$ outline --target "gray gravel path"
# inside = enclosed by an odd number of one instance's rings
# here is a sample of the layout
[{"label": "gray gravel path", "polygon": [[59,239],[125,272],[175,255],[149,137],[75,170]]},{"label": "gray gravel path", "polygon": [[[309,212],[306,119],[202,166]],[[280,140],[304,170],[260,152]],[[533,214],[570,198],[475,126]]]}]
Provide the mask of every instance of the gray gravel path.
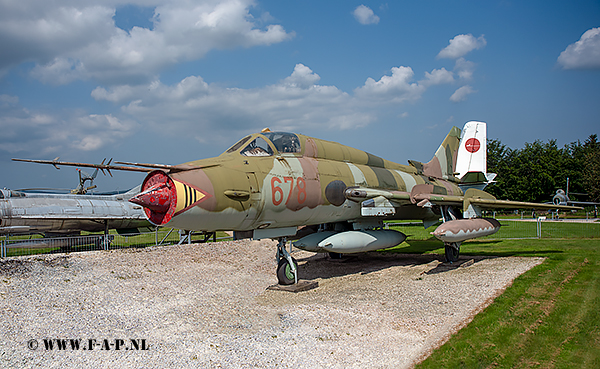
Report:
[{"label": "gray gravel path", "polygon": [[[203,368],[276,367],[285,368],[409,368],[466,324],[508,286],[514,278],[543,261],[539,258],[488,258],[464,256],[453,266],[439,262],[440,256],[369,253],[337,261],[300,250],[293,254],[300,264],[301,278],[319,281],[318,289],[297,293],[266,290],[268,286],[276,283],[274,257],[276,245],[273,241],[244,241],[203,244],[11,258],[0,261],[0,367],[15,368],[41,367],[46,368],[130,368],[198,367]],[[46,350],[44,340],[66,339],[66,350]],[[148,346],[147,350],[132,349],[132,338]],[[81,339],[80,350],[73,350],[69,339]],[[123,343],[118,351],[115,346],[121,338]],[[88,348],[90,339],[94,339],[91,352]]]}]

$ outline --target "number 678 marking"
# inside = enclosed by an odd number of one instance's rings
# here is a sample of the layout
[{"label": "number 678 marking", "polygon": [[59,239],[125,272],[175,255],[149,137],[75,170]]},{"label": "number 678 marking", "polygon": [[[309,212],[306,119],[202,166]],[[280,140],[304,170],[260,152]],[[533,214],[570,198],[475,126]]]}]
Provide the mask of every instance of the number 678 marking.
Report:
[{"label": "number 678 marking", "polygon": [[[285,204],[287,206],[291,198],[294,187],[294,178],[286,176],[287,177],[283,177],[283,182],[277,177],[272,177],[271,181],[272,193],[272,201],[275,206],[279,205],[283,202],[284,198],[284,191],[282,187],[279,186],[283,183],[290,183],[290,187]],[[306,185],[305,181],[302,177],[298,177],[296,181],[296,187],[298,191],[297,199],[299,204],[305,203],[307,197],[306,190]]]}]

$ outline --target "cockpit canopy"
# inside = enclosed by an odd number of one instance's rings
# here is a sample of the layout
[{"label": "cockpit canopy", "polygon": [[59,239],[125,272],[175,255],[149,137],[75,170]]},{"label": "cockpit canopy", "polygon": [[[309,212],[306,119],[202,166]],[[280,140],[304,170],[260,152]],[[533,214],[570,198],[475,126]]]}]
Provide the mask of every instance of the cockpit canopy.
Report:
[{"label": "cockpit canopy", "polygon": [[255,136],[248,136],[242,139],[225,152],[228,153],[233,153],[243,147],[240,151],[240,154],[246,156],[271,156],[277,153],[283,154],[286,153],[301,153],[301,146],[299,138],[296,134],[284,132],[264,132]]}]

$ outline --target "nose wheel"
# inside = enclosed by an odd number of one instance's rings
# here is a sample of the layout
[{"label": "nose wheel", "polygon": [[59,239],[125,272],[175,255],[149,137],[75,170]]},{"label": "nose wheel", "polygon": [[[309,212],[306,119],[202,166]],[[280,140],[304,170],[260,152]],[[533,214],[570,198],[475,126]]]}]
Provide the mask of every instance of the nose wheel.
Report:
[{"label": "nose wheel", "polygon": [[280,285],[287,285],[296,284],[298,281],[298,263],[290,254],[286,249],[287,239],[285,238],[281,238],[278,243],[277,256],[278,263],[277,272],[278,281]]},{"label": "nose wheel", "polygon": [[278,264],[277,273],[278,281],[280,285],[289,285],[297,283],[297,273],[298,265],[296,260],[293,257],[291,263],[286,259],[281,259]]}]

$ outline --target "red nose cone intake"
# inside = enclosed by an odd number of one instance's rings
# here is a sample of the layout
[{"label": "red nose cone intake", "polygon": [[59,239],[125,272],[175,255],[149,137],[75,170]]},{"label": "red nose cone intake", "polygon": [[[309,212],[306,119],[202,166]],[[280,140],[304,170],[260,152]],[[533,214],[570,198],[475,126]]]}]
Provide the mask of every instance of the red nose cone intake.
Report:
[{"label": "red nose cone intake", "polygon": [[168,223],[172,218],[176,208],[177,200],[177,191],[172,179],[165,173],[161,171],[154,171],[147,176],[142,185],[141,192],[128,201],[143,206],[148,219],[154,224],[159,226]]},{"label": "red nose cone intake", "polygon": [[153,212],[162,213],[167,213],[169,209],[171,200],[171,192],[167,185],[165,183],[161,184],[158,184],[143,192],[142,192],[129,200],[133,203],[140,205]]}]

